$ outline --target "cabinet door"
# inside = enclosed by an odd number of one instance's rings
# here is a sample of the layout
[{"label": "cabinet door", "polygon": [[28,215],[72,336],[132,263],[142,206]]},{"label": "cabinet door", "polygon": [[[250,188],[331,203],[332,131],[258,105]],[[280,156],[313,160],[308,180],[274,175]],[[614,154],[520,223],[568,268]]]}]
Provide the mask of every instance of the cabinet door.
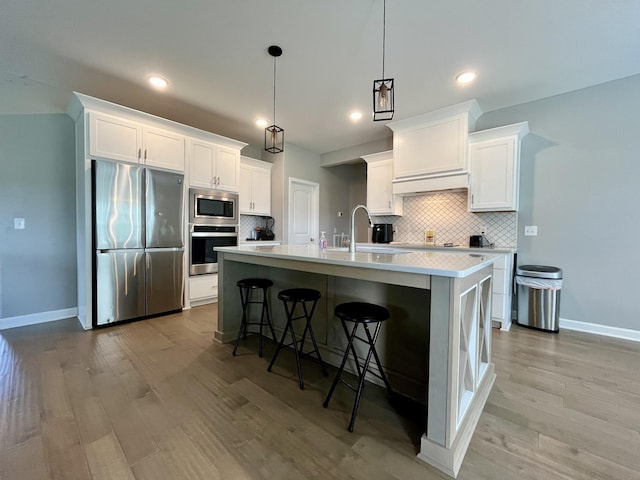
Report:
[{"label": "cabinet door", "polygon": [[518,137],[510,137],[470,144],[470,211],[510,211],[517,210],[517,150],[516,145]]},{"label": "cabinet door", "polygon": [[147,165],[169,169],[184,172],[185,148],[185,141],[184,137],[178,134],[164,130],[146,127],[143,130],[143,146],[144,144],[143,159]]},{"label": "cabinet door", "polygon": [[240,214],[254,214],[253,210],[252,189],[252,182],[251,180],[252,168],[246,165],[240,165],[239,192],[239,208]]},{"label": "cabinet door", "polygon": [[391,162],[378,162],[367,165],[367,205],[371,214],[387,214],[391,212],[392,204],[392,183]]},{"label": "cabinet door", "polygon": [[253,208],[253,214],[258,215],[271,216],[271,174],[270,170],[259,168],[253,168],[251,174],[251,185]]},{"label": "cabinet door", "polygon": [[215,187],[219,189],[236,192],[238,191],[239,161],[239,152],[231,149],[221,148],[217,148],[216,163],[216,183]]},{"label": "cabinet door", "polygon": [[190,185],[211,188],[214,186],[216,146],[203,142],[193,141],[191,147]]},{"label": "cabinet door", "polygon": [[394,172],[395,178],[417,177],[457,172],[466,170],[466,153],[467,131],[466,116],[457,116],[394,134]]},{"label": "cabinet door", "polygon": [[138,163],[140,160],[142,141],[142,125],[116,117],[90,112],[89,117],[90,128],[89,131],[89,151],[92,158],[104,158],[128,162]]}]

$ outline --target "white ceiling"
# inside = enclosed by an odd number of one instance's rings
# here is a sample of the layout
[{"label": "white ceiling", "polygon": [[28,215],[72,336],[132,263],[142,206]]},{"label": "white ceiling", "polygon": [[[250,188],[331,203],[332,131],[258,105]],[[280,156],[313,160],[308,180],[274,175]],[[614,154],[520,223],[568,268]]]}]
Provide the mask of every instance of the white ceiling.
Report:
[{"label": "white ceiling", "polygon": [[[253,124],[258,116],[272,120],[273,60],[266,51],[270,44],[280,45],[284,52],[277,62],[277,124],[285,129],[285,140],[321,154],[374,140],[391,134],[383,123],[371,121],[371,83],[382,75],[382,0],[137,0],[3,0],[0,4],[0,113],[64,112],[73,90],[144,110],[252,143],[262,143],[262,131]],[[476,97],[485,112],[640,73],[640,0],[387,0],[386,75],[396,79],[396,121]],[[147,90],[144,78],[153,71],[169,78],[172,84],[163,94]],[[454,83],[454,75],[465,69],[477,70],[479,77],[473,85],[462,88]],[[356,125],[347,118],[348,111],[362,109],[364,118]]]}]

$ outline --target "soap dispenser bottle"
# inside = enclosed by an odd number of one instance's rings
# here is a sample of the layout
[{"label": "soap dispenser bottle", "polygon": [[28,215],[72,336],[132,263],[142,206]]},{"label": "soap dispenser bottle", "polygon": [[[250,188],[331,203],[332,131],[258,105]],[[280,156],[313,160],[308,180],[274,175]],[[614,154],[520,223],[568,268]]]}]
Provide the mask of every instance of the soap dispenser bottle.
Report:
[{"label": "soap dispenser bottle", "polygon": [[327,248],[327,241],[326,236],[324,231],[322,231],[321,234],[319,241],[319,248],[323,250]]}]

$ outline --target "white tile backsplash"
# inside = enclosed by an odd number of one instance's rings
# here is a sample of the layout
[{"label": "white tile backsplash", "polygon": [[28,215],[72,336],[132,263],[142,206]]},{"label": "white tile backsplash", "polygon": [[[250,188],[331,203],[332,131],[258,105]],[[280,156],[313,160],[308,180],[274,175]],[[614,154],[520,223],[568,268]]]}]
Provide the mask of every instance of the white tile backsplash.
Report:
[{"label": "white tile backsplash", "polygon": [[255,229],[256,226],[264,226],[264,220],[262,217],[253,215],[240,215],[240,220],[238,237],[239,241],[243,241],[251,237],[251,231]]},{"label": "white tile backsplash", "polygon": [[395,231],[394,241],[410,243],[423,243],[425,230],[430,229],[435,230],[435,240],[437,244],[449,242],[465,246],[469,245],[469,236],[480,234],[486,228],[485,235],[489,241],[497,246],[513,248],[517,248],[517,212],[500,212],[472,213],[467,211],[467,195],[466,191],[450,191],[429,193],[421,195],[403,197],[404,214],[400,217],[394,216],[379,216],[373,218],[374,223],[393,223]]}]

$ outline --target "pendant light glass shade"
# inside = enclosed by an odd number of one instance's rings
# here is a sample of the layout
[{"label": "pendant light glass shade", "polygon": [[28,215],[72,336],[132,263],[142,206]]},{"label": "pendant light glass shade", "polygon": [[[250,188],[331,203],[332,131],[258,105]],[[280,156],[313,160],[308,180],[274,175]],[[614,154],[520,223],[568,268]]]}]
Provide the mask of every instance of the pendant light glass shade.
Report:
[{"label": "pendant light glass shade", "polygon": [[273,57],[274,61],[273,105],[273,124],[265,128],[265,150],[274,154],[283,152],[284,148],[284,130],[276,125],[276,109],[275,111],[276,103],[276,58],[282,55],[282,49],[278,46],[273,45],[268,48],[268,53]]},{"label": "pendant light glass shade", "polygon": [[374,121],[392,120],[394,113],[394,79],[384,79],[380,80],[374,80],[373,87],[373,103]]},{"label": "pendant light glass shade", "polygon": [[392,120],[394,113],[394,78],[385,78],[384,70],[385,64],[386,25],[386,0],[383,0],[383,38],[382,61],[382,79],[373,81],[373,120],[377,121]]},{"label": "pendant light glass shade", "polygon": [[265,150],[269,152],[274,154],[278,153],[283,152],[284,148],[284,130],[276,125],[275,124],[265,128]]}]

